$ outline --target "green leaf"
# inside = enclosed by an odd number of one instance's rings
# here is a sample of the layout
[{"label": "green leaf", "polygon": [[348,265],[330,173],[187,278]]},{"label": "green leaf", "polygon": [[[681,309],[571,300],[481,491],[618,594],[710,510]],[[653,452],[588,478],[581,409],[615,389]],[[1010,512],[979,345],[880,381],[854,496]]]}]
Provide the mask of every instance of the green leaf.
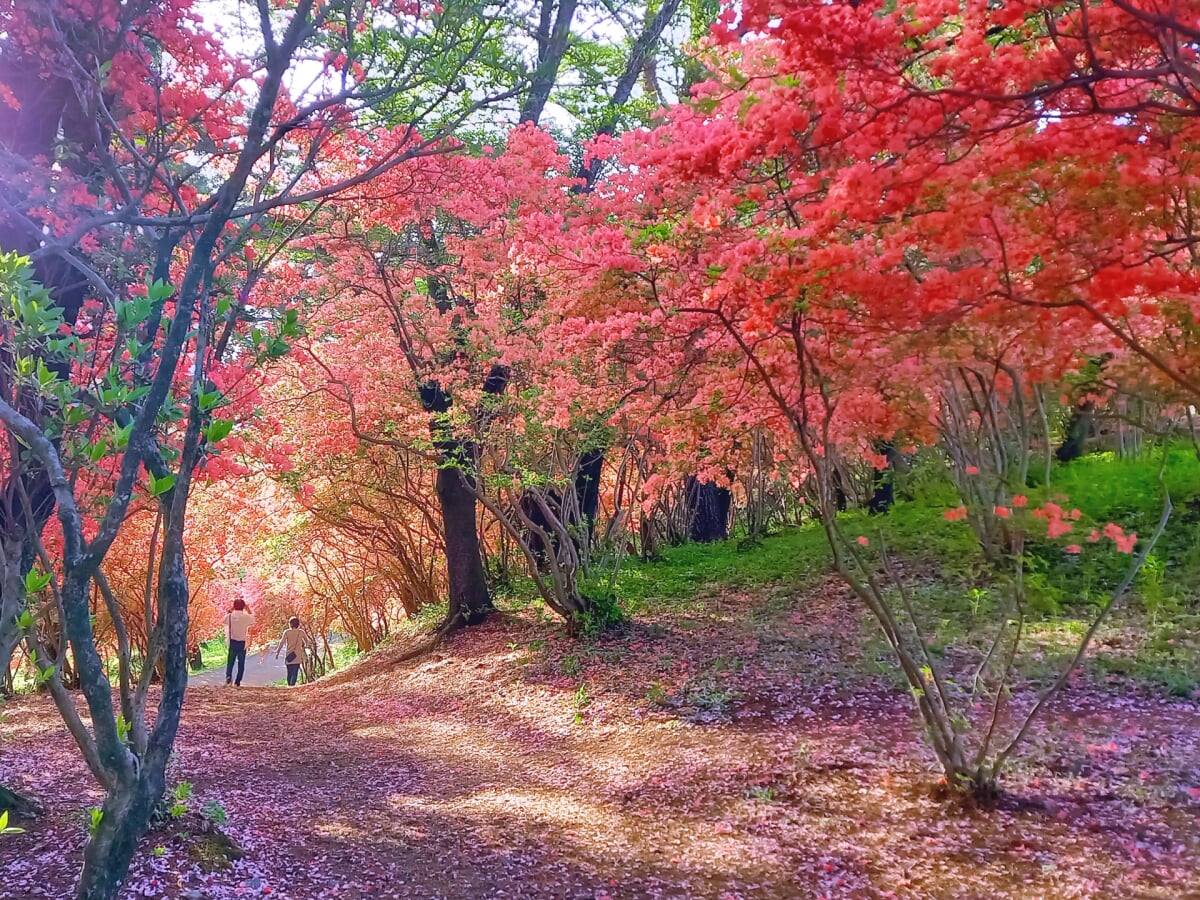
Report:
[{"label": "green leaf", "polygon": [[9,819],[9,810],[0,811],[0,834],[16,834],[23,833],[24,829],[17,827],[8,825]]},{"label": "green leaf", "polygon": [[25,586],[27,594],[35,594],[46,588],[50,584],[51,576],[49,573],[43,573],[35,569],[28,572],[25,578]]},{"label": "green leaf", "polygon": [[198,399],[201,411],[208,412],[216,408],[221,403],[224,398],[222,393],[218,390],[201,392]]},{"label": "green leaf", "polygon": [[121,450],[127,447],[132,428],[132,423],[119,428],[114,428],[111,438],[109,440],[110,445],[115,449]]},{"label": "green leaf", "polygon": [[219,419],[213,419],[203,430],[204,434],[208,442],[214,444],[219,442],[228,436],[232,431],[234,424],[231,420]]},{"label": "green leaf", "polygon": [[58,378],[57,374],[49,369],[42,359],[37,359],[37,365],[36,376],[39,384],[42,388],[46,388],[55,382]]},{"label": "green leaf", "polygon": [[175,482],[175,475],[168,473],[157,479],[152,473],[149,476],[149,480],[151,495],[157,497],[161,495],[172,488]]},{"label": "green leaf", "polygon": [[147,284],[147,298],[152,302],[166,301],[174,292],[174,287],[168,283],[161,280],[157,280]]}]

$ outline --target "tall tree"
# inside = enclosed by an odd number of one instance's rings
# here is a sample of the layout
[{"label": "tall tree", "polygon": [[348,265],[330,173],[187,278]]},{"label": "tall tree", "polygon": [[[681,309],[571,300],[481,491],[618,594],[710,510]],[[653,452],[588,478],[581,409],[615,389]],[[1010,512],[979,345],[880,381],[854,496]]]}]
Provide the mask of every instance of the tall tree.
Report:
[{"label": "tall tree", "polygon": [[[354,283],[381,301],[382,320],[398,340],[397,351],[414,378],[411,388],[429,418],[437,464],[435,488],[441,512],[446,549],[450,605],[445,627],[481,622],[492,608],[478,533],[478,426],[487,416],[487,407],[507,391],[512,372],[497,352],[491,362],[481,359],[477,344],[467,337],[473,321],[490,319],[481,312],[475,285],[463,282],[465,241],[481,224],[464,210],[463,184],[453,194],[430,198],[404,221],[394,214],[368,221],[393,223],[391,229],[350,227],[358,253],[373,260],[369,273],[356,274]],[[539,125],[551,103],[568,115],[579,187],[589,186],[599,171],[599,161],[584,164],[580,141],[616,130],[628,117],[629,102],[638,93],[639,79],[657,51],[664,33],[679,11],[679,0],[669,0],[660,6],[625,5],[619,9],[622,32],[615,38],[589,36],[599,18],[611,15],[602,5],[582,5],[573,0],[540,0],[527,10],[521,9],[509,19],[508,47],[519,55],[526,46],[525,34],[533,36],[527,79],[514,84],[520,98],[514,117],[524,125]],[[517,320],[537,298],[527,292],[513,298]],[[572,83],[596,80],[584,103]],[[430,342],[427,330],[433,315],[441,321],[440,336]],[[464,370],[476,370],[477,382],[463,385],[460,375]],[[411,279],[414,262],[426,267],[419,285]],[[364,441],[394,440],[386,435],[359,433]],[[593,460],[579,475],[585,482],[597,463]],[[482,141],[478,128],[463,136]],[[662,100],[655,95],[652,109]]]}]

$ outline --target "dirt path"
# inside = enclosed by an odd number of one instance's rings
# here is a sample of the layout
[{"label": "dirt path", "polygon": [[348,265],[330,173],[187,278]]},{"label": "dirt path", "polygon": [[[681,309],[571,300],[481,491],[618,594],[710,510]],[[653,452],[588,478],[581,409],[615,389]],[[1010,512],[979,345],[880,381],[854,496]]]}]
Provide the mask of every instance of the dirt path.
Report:
[{"label": "dirt path", "polygon": [[[148,836],[128,883],[130,897],[439,898],[751,898],[1200,897],[1200,751],[1200,706],[1145,697],[1071,697],[1060,721],[1036,738],[1038,760],[1014,772],[1009,786],[1038,802],[970,813],[931,798],[928,765],[903,696],[836,663],[862,645],[852,617],[836,594],[801,605],[779,602],[746,615],[762,598],[722,598],[690,613],[637,624],[588,646],[551,636],[540,623],[513,620],[487,625],[400,669],[370,662],[353,678],[295,689],[197,687],[191,693],[170,781],[192,784],[191,815]],[[50,708],[39,699],[9,705],[0,746],[0,775],[47,799],[48,813],[35,829],[0,842],[0,898],[68,897],[83,838],[80,811],[97,797]],[[193,827],[206,807],[245,852],[244,858],[209,873]]]}]

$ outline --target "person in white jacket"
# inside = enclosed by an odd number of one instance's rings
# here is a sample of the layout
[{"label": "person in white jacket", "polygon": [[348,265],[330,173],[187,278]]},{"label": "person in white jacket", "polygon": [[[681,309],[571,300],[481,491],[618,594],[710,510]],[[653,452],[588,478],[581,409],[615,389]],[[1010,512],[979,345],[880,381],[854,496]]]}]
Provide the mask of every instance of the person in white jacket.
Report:
[{"label": "person in white jacket", "polygon": [[[238,599],[233,600],[233,608],[225,617],[225,627],[228,644],[228,650],[226,670],[226,685],[233,683],[240,687],[244,674],[246,655],[246,648],[250,629],[254,621],[254,617],[247,608],[244,600]],[[232,679],[235,661],[237,662],[236,682]]]}]

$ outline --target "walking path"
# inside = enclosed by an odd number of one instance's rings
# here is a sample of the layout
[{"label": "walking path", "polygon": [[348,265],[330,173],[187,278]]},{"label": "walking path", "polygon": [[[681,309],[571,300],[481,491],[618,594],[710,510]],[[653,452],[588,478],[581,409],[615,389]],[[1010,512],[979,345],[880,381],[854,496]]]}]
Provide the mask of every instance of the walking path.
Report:
[{"label": "walking path", "polygon": [[[259,653],[247,654],[242,686],[260,687],[269,686],[286,677],[286,668],[282,660],[276,660],[272,654],[268,654],[266,660],[260,662]],[[225,671],[224,665],[200,672],[192,673],[189,678],[189,686],[207,686],[224,685]]]}]

